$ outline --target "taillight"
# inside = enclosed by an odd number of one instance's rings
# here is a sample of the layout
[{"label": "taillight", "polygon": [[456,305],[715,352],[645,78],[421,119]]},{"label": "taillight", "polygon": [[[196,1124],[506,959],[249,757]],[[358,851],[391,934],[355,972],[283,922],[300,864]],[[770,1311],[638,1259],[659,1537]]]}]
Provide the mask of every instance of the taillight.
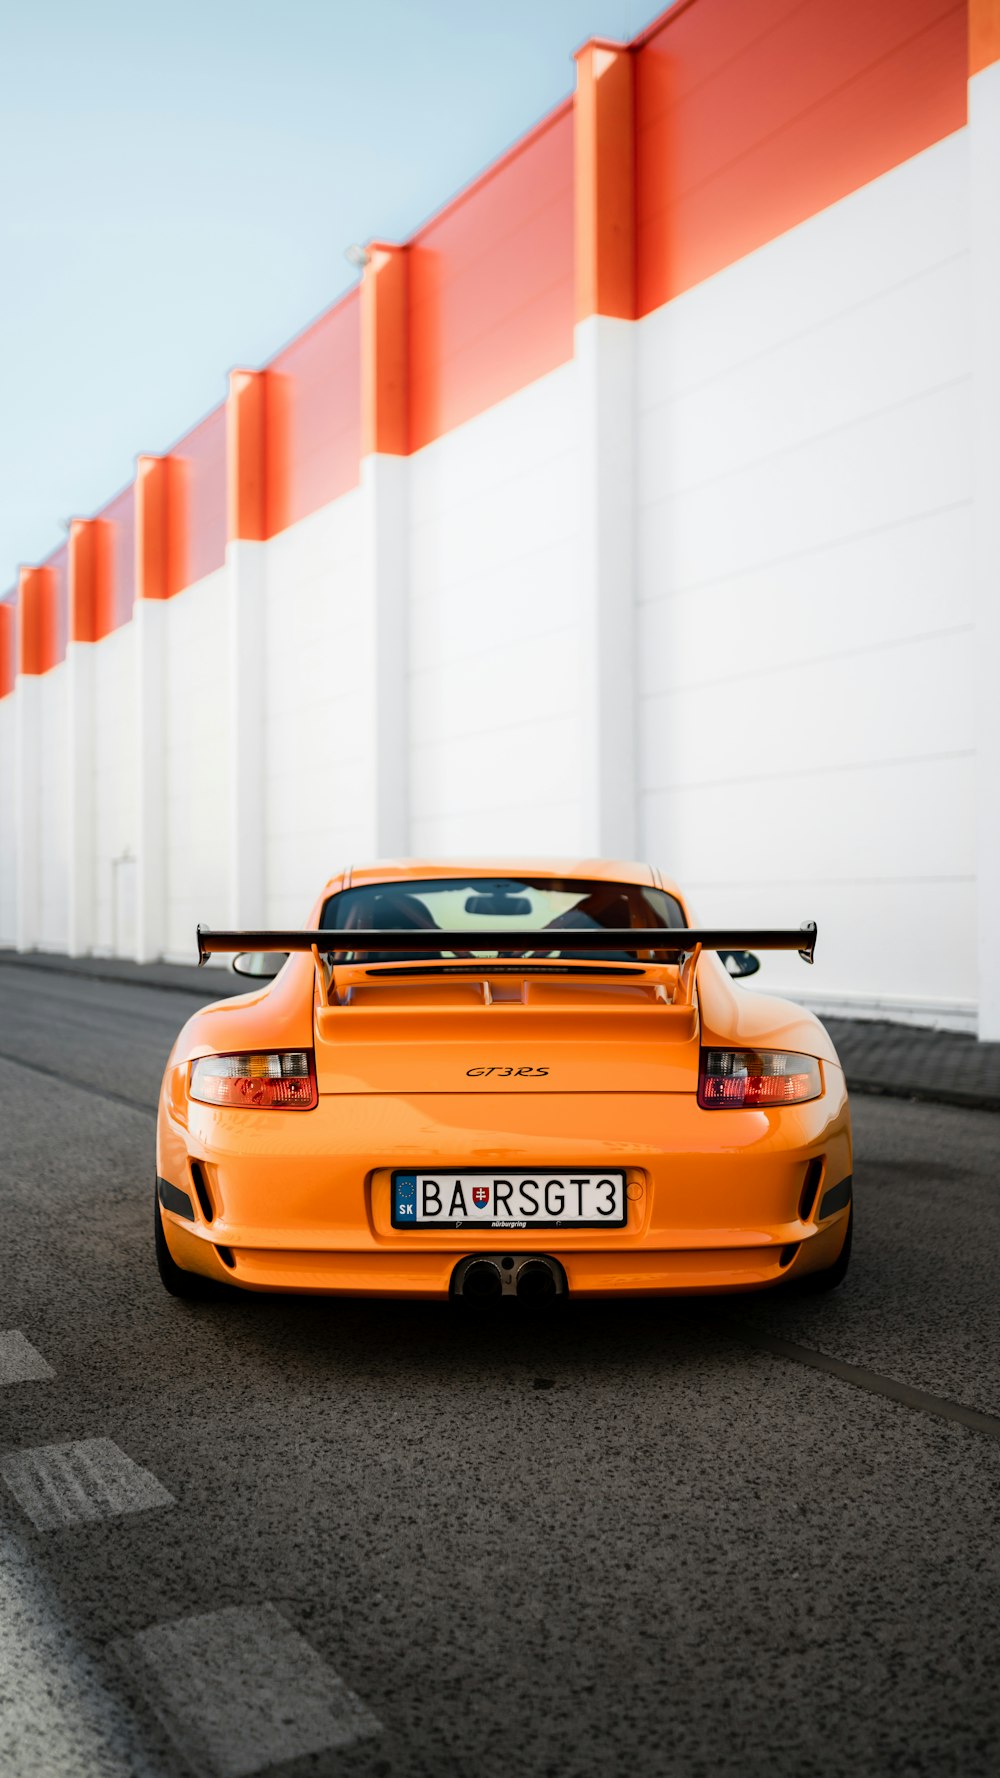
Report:
[{"label": "taillight", "polygon": [[799,1103],[819,1096],[822,1091],[822,1078],[819,1063],[815,1058],[798,1053],[769,1050],[709,1049],[702,1051],[698,1096],[699,1104],[705,1108],[736,1108],[767,1107]]},{"label": "taillight", "polygon": [[189,1091],[192,1098],[207,1103],[245,1109],[272,1108],[312,1109],[318,1103],[312,1052],[302,1051],[273,1053],[247,1053],[206,1057],[195,1060],[191,1066]]}]

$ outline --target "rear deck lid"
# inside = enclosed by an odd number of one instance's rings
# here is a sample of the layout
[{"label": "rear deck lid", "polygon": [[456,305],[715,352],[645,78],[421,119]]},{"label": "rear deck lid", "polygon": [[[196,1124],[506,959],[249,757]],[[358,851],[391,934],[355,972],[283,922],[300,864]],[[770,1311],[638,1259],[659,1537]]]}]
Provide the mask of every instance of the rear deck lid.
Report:
[{"label": "rear deck lid", "polygon": [[469,977],[443,972],[385,974],[374,971],[342,988],[336,1004],[316,1007],[316,1065],[320,1093],[443,1093],[660,1091],[693,1093],[697,1087],[699,1051],[696,1008],[671,1003],[670,985],[641,969],[612,975],[509,972]]}]

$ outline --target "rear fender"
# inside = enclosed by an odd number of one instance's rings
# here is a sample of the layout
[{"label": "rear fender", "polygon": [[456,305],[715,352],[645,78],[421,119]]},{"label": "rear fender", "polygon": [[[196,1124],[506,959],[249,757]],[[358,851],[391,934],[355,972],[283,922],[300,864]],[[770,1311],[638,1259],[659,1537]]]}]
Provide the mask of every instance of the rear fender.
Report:
[{"label": "rear fender", "polygon": [[201,1056],[256,1050],[311,1049],[313,1040],[314,965],[308,952],[290,956],[275,978],[246,994],[216,1002],[199,1010],[186,1022],[176,1040],[167,1064],[170,1069]]},{"label": "rear fender", "polygon": [[699,962],[697,982],[703,1046],[782,1049],[813,1056],[839,1067],[839,1058],[828,1033],[818,1018],[797,1004],[735,985],[716,955],[703,953]]}]

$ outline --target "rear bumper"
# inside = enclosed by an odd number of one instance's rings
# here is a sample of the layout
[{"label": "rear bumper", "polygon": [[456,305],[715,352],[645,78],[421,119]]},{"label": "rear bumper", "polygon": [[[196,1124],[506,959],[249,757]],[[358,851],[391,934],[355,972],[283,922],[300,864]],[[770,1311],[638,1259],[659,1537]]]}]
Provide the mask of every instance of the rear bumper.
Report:
[{"label": "rear bumper", "polygon": [[[588,1296],[711,1293],[763,1289],[835,1263],[846,1232],[847,1210],[828,1223],[807,1233],[788,1260],[783,1246],[678,1251],[646,1250],[583,1251],[545,1243],[543,1230],[533,1235],[533,1248],[549,1253],[562,1264],[570,1294]],[[397,1251],[352,1252],[275,1250],[259,1248],[229,1249],[232,1265],[223,1264],[213,1242],[165,1215],[164,1224],[172,1256],[181,1267],[251,1291],[440,1299],[448,1297],[452,1271],[466,1249],[427,1252]]]},{"label": "rear bumper", "polygon": [[[248,1289],[443,1298],[458,1258],[478,1249],[543,1250],[560,1260],[573,1294],[605,1295],[759,1289],[834,1262],[844,1238],[848,1206],[817,1222],[822,1193],[851,1172],[850,1124],[842,1074],[824,1063],[825,1093],[805,1105],[769,1111],[704,1111],[690,1093],[585,1094],[330,1095],[312,1112],[231,1112],[189,1102],[165,1083],[158,1130],[158,1173],[191,1197],[191,1219],[163,1211],[167,1242],[177,1265]],[[629,1184],[629,1225],[618,1233],[561,1229],[396,1231],[390,1225],[390,1171],[426,1167],[625,1168]],[[807,1170],[815,1162],[816,1189],[811,1202],[802,1203]],[[193,1188],[192,1162],[201,1167],[200,1191]]]}]

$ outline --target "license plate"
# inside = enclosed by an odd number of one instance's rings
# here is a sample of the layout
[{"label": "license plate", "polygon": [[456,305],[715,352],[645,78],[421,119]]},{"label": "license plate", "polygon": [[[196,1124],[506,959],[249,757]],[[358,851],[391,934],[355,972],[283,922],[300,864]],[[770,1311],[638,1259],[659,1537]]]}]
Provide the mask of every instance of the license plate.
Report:
[{"label": "license plate", "polygon": [[572,1227],[583,1228],[624,1227],[627,1220],[626,1178],[624,1172],[496,1173],[479,1168],[461,1172],[393,1172],[392,1177],[392,1223],[395,1228],[421,1227],[511,1229]]}]

